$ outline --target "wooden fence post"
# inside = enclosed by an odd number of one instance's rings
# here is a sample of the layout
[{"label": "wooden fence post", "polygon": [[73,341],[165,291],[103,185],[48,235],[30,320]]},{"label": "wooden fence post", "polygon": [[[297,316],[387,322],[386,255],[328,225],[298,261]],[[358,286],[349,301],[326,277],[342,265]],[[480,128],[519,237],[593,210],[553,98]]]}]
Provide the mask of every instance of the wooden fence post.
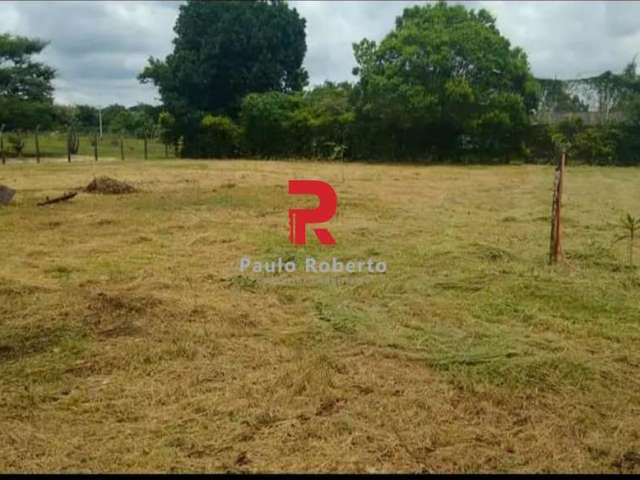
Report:
[{"label": "wooden fence post", "polygon": [[94,132],[93,146],[94,148],[94,159],[97,163],[98,159],[98,133],[96,132]]},{"label": "wooden fence post", "polygon": [[551,221],[550,247],[549,264],[556,264],[559,260],[564,258],[562,247],[562,232],[561,213],[563,189],[565,167],[566,161],[566,152],[563,150],[555,171]]},{"label": "wooden fence post", "polygon": [[3,123],[0,127],[0,154],[1,160],[3,165],[6,164],[6,159],[4,149],[4,132],[5,126]]},{"label": "wooden fence post", "polygon": [[40,162],[40,155],[39,136],[39,131],[40,125],[37,125],[35,131],[35,142],[36,156],[36,160],[39,165]]},{"label": "wooden fence post", "polygon": [[120,137],[120,148],[121,160],[123,161],[125,160],[124,147],[124,142],[122,134]]}]

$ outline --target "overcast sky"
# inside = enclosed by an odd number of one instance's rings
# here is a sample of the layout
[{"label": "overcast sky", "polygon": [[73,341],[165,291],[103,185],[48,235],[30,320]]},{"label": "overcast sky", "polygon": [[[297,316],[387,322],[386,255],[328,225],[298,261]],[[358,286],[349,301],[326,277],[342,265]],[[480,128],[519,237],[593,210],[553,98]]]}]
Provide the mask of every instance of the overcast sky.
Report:
[{"label": "overcast sky", "polygon": [[[87,103],[97,105],[116,103],[131,105],[141,102],[158,103],[157,93],[153,87],[140,85],[135,78],[151,55],[163,58],[171,51],[174,25],[180,2],[152,1],[61,1],[0,1],[0,31],[42,38],[51,42],[42,55],[42,59],[57,69],[55,100],[61,103]],[[499,29],[512,43],[526,50],[535,76],[573,78],[597,74],[608,69],[619,70],[640,52],[640,2],[584,1],[546,2],[476,1],[463,3],[470,8],[486,8],[496,16]],[[289,1],[307,21],[307,56],[305,62],[313,84],[328,80],[353,80],[351,70],[354,65],[351,44],[364,38],[379,40],[393,28],[395,19],[406,6],[423,2],[411,1],[304,1]]]}]

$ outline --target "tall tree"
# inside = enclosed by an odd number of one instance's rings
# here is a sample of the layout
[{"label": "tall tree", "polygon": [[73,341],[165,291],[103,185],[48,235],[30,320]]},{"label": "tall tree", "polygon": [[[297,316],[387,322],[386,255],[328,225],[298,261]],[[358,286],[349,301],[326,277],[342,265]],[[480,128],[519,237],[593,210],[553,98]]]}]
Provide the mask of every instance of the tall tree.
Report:
[{"label": "tall tree", "polygon": [[32,56],[41,53],[48,43],[40,40],[6,34],[0,34],[0,124],[6,124],[8,129],[23,128],[34,128],[38,124],[46,125],[52,121],[53,116],[52,99],[53,87],[51,83],[55,75],[54,69],[43,64],[32,60]]},{"label": "tall tree", "polygon": [[540,90],[539,103],[537,109],[538,112],[584,112],[588,111],[588,105],[582,101],[578,95],[572,94],[567,90],[567,82],[555,79],[543,79],[536,79],[540,86]]},{"label": "tall tree", "polygon": [[174,30],[176,34],[173,52],[163,61],[152,57],[139,78],[143,82],[153,82],[158,88],[165,107],[176,119],[187,141],[190,133],[207,113],[237,117],[243,98],[250,93],[271,91],[286,92],[301,90],[307,83],[308,76],[302,64],[306,51],[305,20],[283,0],[216,1],[191,0],[182,6]]},{"label": "tall tree", "polygon": [[361,78],[356,93],[359,119],[369,123],[373,143],[385,142],[388,147],[386,155],[434,155],[438,156],[470,149],[494,152],[516,148],[530,112],[537,103],[537,85],[530,73],[526,55],[521,49],[512,47],[496,28],[495,19],[485,10],[476,11],[460,6],[449,6],[444,1],[436,4],[407,8],[396,21],[395,29],[378,44],[366,39],[353,47],[358,66],[353,72]]}]

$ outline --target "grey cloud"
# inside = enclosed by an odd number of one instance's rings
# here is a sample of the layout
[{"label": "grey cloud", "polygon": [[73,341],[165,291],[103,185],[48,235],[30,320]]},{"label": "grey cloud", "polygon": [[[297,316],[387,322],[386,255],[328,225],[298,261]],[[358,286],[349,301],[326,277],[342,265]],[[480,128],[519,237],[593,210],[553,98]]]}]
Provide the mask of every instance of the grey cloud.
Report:
[{"label": "grey cloud", "polygon": [[[129,105],[142,101],[157,102],[157,93],[152,87],[138,84],[136,77],[150,56],[163,57],[171,51],[174,25],[180,2],[151,1],[107,2],[90,1],[36,2],[0,1],[1,30],[13,33],[39,37],[52,41],[41,57],[57,69],[56,98],[59,102],[86,103],[101,105],[116,102]],[[640,2],[575,1],[555,2],[461,1],[468,8],[486,8],[496,16],[499,29],[516,46],[520,46],[527,52],[534,74],[546,77],[571,78],[596,74],[606,70],[621,70],[640,50]],[[351,71],[355,64],[351,44],[365,38],[379,40],[394,27],[396,16],[400,15],[405,7],[422,2],[412,1],[301,1],[289,1],[307,20],[307,36],[308,50],[305,62],[313,85],[328,81],[354,80]]]},{"label": "grey cloud", "polygon": [[13,33],[37,37],[51,42],[41,55],[41,59],[57,69],[57,78],[54,83],[56,90],[56,100],[60,102],[102,104],[118,102],[129,105],[141,102],[156,102],[156,93],[153,88],[139,84],[136,79],[150,55],[163,57],[170,52],[174,26],[179,2],[133,2],[64,1],[60,2],[4,2],[1,6],[11,21],[9,31]]},{"label": "grey cloud", "polygon": [[379,40],[394,27],[396,16],[400,15],[405,8],[414,4],[426,2],[398,1],[385,2],[379,1],[363,1],[359,0],[335,2],[329,1],[302,1],[289,2],[307,21],[307,35],[308,51],[305,65],[309,71],[311,84],[318,84],[326,80],[339,81],[354,79],[351,73],[355,63],[353,56],[352,43],[358,42],[364,38]]},{"label": "grey cloud", "polygon": [[497,2],[484,1],[471,3],[476,6],[486,8],[496,16],[499,29],[515,45],[522,47],[527,52],[534,74],[545,77],[572,78],[598,74],[606,70],[620,71],[633,58],[640,43],[639,3],[633,2],[599,2],[593,1],[573,2]]}]

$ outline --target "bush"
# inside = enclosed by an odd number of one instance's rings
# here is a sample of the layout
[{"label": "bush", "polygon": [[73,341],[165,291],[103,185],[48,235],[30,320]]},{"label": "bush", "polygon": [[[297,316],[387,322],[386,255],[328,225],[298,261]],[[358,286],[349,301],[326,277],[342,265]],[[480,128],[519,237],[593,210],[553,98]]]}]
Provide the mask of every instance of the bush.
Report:
[{"label": "bush", "polygon": [[550,125],[542,124],[538,124],[536,125],[532,125],[527,129],[526,140],[527,160],[536,163],[551,163],[556,155],[556,149],[553,137],[553,131]]},{"label": "bush", "polygon": [[618,163],[619,158],[620,132],[616,127],[603,125],[604,126],[589,127],[575,134],[572,145],[569,150],[569,154],[573,157],[581,161],[592,164],[607,165],[612,165]]},{"label": "bush", "polygon": [[307,119],[299,113],[302,102],[302,96],[298,94],[286,94],[278,92],[269,92],[262,94],[250,94],[243,100],[240,117],[243,130],[244,149],[251,155],[262,157],[274,157],[300,154],[305,143],[304,139],[308,138],[307,129]]},{"label": "bush", "polygon": [[239,147],[241,136],[240,128],[228,117],[222,116],[206,115],[202,120],[200,125],[201,129],[199,137],[198,145],[200,152],[200,156],[207,158],[226,158],[231,157],[239,153]]}]

